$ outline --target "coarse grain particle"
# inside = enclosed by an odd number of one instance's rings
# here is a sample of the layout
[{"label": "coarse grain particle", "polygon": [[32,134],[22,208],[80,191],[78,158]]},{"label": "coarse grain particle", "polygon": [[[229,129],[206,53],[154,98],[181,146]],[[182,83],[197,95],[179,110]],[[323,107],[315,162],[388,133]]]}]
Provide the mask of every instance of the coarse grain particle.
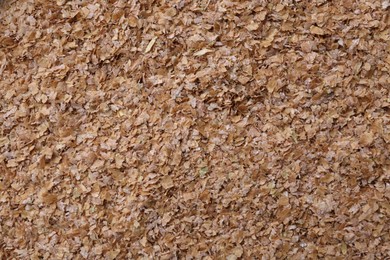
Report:
[{"label": "coarse grain particle", "polygon": [[190,1],[107,1],[97,0],[75,1],[1,1],[0,8],[0,228],[1,237],[0,259],[232,259],[317,259],[385,259],[389,258],[390,177],[389,84],[389,1],[220,1],[212,0]]}]

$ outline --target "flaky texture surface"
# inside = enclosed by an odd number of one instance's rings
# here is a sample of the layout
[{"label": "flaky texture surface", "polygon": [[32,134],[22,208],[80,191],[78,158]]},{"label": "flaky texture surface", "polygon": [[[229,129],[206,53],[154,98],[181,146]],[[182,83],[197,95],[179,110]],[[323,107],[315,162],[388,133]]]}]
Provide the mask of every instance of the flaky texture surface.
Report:
[{"label": "flaky texture surface", "polygon": [[157,0],[127,1],[3,0],[0,7],[0,257],[7,259],[302,259],[384,259],[390,257],[389,220],[390,216],[389,107],[390,34],[389,1],[368,0],[318,1],[219,1]]}]

